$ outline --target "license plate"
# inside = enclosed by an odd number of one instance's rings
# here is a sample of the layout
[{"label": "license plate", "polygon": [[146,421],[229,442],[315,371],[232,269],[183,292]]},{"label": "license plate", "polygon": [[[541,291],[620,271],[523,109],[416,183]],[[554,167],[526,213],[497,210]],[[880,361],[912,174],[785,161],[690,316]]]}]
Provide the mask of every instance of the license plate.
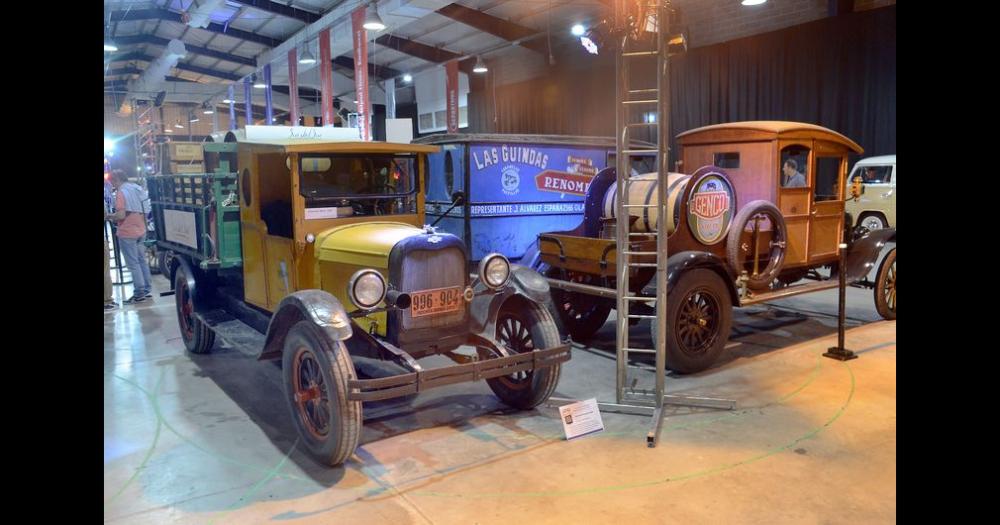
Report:
[{"label": "license plate", "polygon": [[411,293],[411,317],[416,317],[453,312],[459,310],[463,298],[462,287],[453,287],[419,291]]}]

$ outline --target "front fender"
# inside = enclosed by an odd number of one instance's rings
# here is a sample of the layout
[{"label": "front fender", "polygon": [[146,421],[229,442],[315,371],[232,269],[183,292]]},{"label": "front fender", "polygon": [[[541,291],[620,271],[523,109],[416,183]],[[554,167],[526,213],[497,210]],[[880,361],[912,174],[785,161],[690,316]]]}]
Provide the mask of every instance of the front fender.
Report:
[{"label": "front fender", "polygon": [[[196,312],[204,312],[212,308],[212,287],[206,283],[206,275],[195,265],[191,264],[187,257],[180,256],[176,256],[172,258],[176,263],[177,269],[182,270],[187,284],[188,292],[192,297],[193,304]],[[206,284],[204,288],[199,290],[198,284]],[[175,282],[171,280],[171,290],[174,289]]]},{"label": "front fender", "polygon": [[284,339],[291,327],[300,321],[306,320],[315,324],[334,341],[348,340],[353,334],[349,316],[339,300],[331,294],[322,290],[304,290],[295,292],[282,299],[269,323],[263,350],[258,360],[280,358]]},{"label": "front fender", "polygon": [[726,284],[730,294],[731,301],[734,306],[739,306],[739,295],[734,285],[735,278],[729,266],[723,259],[709,252],[697,251],[683,251],[669,257],[667,263],[667,287],[669,301],[669,290],[673,288],[682,275],[687,271],[702,268],[709,269],[716,272]]},{"label": "front fender", "polygon": [[470,305],[471,331],[475,333],[485,335],[490,338],[494,336],[496,320],[501,306],[508,300],[515,296],[520,296],[534,303],[543,305],[551,300],[549,284],[544,277],[530,268],[517,264],[511,264],[511,277],[507,286],[499,292],[495,292],[489,289],[477,278],[473,285],[475,295]]},{"label": "front fender", "polygon": [[845,278],[848,283],[856,282],[865,278],[873,268],[885,244],[896,241],[896,228],[887,228],[872,231],[852,242],[847,249]]}]

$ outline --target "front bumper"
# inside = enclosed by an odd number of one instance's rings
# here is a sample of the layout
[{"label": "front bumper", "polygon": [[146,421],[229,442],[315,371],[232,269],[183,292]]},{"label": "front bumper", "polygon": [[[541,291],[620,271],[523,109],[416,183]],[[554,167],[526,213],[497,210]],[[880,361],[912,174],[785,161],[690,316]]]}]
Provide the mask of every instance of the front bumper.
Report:
[{"label": "front bumper", "polygon": [[[425,370],[421,369],[408,373],[388,377],[369,379],[355,379],[348,382],[348,400],[371,401],[388,399],[417,393],[432,388],[464,382],[475,381],[509,375],[517,372],[534,370],[558,364],[570,360],[570,345],[564,344],[550,348],[492,358],[461,364]],[[495,354],[500,353],[493,342],[477,336],[470,336],[469,344],[478,348],[485,348]]]}]

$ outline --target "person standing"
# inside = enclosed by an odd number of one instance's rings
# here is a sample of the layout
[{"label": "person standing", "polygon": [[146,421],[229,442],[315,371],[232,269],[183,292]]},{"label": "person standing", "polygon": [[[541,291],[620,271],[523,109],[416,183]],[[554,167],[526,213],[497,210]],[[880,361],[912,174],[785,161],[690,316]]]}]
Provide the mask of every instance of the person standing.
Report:
[{"label": "person standing", "polygon": [[128,181],[124,171],[119,168],[111,172],[111,181],[117,192],[115,199],[115,213],[105,215],[107,219],[115,221],[117,225],[117,234],[122,254],[129,269],[133,280],[133,296],[122,303],[124,304],[134,304],[152,297],[151,277],[145,252],[146,223],[143,202],[146,198],[144,189],[136,184]]}]

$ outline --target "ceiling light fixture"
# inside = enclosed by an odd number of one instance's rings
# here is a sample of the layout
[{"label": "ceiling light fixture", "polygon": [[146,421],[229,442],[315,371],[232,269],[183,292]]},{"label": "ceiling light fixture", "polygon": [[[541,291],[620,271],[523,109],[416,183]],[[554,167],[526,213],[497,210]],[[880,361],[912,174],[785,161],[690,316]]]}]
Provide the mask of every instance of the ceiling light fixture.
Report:
[{"label": "ceiling light fixture", "polygon": [[586,30],[586,28],[581,24],[574,24],[571,29],[571,34],[578,37],[583,36]]},{"label": "ceiling light fixture", "polygon": [[107,52],[113,52],[118,51],[118,47],[110,40],[106,40],[104,43],[104,51]]},{"label": "ceiling light fixture", "polygon": [[251,78],[253,85],[254,88],[261,89],[266,88],[266,84],[262,81],[258,81],[256,74],[253,74]]},{"label": "ceiling light fixture", "polygon": [[482,59],[481,56],[477,56],[477,60],[472,72],[479,73],[487,73],[488,69],[485,63]]},{"label": "ceiling light fixture", "polygon": [[309,48],[308,44],[304,47],[304,51],[298,61],[299,64],[308,65],[316,63],[316,60]]},{"label": "ceiling light fixture", "polygon": [[412,82],[412,79],[413,81],[412,75],[408,74],[404,74],[403,79],[404,82]]},{"label": "ceiling light fixture", "polygon": [[386,27],[379,15],[377,10],[376,1],[372,0],[367,8],[363,26],[366,30],[377,31],[384,30]]},{"label": "ceiling light fixture", "polygon": [[741,4],[745,6],[750,6],[759,5],[764,3],[768,0],[742,0]]},{"label": "ceiling light fixture", "polygon": [[174,127],[179,129],[183,129],[184,126],[181,123],[180,119],[178,119],[174,126]]},{"label": "ceiling light fixture", "polygon": [[584,35],[580,37],[581,45],[591,54],[598,55],[600,48],[604,45],[607,40],[607,30],[608,24],[605,19],[595,26],[586,31]]}]

